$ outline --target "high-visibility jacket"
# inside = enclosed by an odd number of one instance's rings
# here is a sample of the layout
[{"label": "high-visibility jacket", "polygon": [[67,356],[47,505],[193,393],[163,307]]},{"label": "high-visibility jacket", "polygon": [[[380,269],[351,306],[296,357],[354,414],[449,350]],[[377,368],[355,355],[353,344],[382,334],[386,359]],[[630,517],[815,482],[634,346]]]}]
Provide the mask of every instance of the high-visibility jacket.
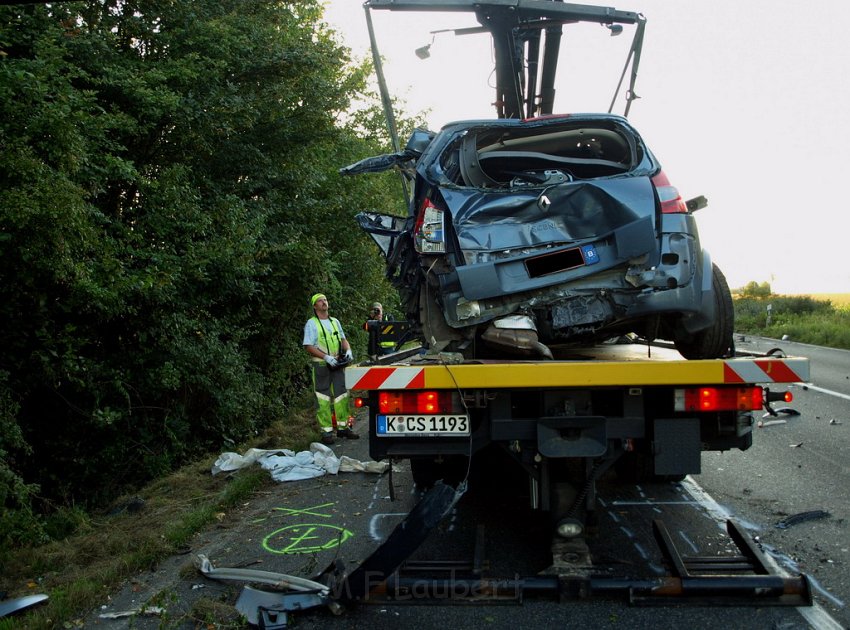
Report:
[{"label": "high-visibility jacket", "polygon": [[382,320],[366,320],[363,325],[363,329],[367,331],[369,330],[369,325],[370,321],[377,321],[381,323],[382,327],[378,335],[378,347],[380,347],[385,354],[394,350],[396,344],[394,340],[390,339],[389,340],[385,339],[381,333],[383,332],[385,323],[391,323],[395,321],[386,315]]},{"label": "high-visibility jacket", "polygon": [[[324,353],[335,357],[340,354],[341,341],[344,337],[340,323],[336,318],[330,317],[324,321],[330,323],[330,331],[323,325],[323,321],[316,316],[311,319],[316,327],[318,336],[316,345]],[[313,356],[313,360],[319,361],[324,360]]]}]

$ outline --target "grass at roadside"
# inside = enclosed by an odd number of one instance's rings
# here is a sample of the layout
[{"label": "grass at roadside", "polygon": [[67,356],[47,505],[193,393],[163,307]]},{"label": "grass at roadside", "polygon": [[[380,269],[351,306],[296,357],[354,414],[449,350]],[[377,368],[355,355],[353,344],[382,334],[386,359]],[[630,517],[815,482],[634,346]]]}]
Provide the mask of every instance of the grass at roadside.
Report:
[{"label": "grass at roadside", "polygon": [[[222,514],[252,495],[257,490],[274,484],[267,472],[258,467],[240,471],[234,475],[211,475],[211,466],[218,454],[204,458],[141,489],[136,495],[117,502],[112,514],[89,516],[81,520],[77,532],[65,539],[38,547],[15,550],[4,560],[0,588],[10,598],[45,592],[50,596],[46,603],[21,614],[0,619],[0,630],[40,630],[82,627],[82,617],[108,600],[107,596],[139,572],[151,570],[164,558],[186,549],[195,535],[220,518]],[[235,450],[241,452],[249,447],[305,450],[318,436],[312,411],[305,410],[272,425],[262,436]],[[212,627],[226,627],[215,623]]]},{"label": "grass at roadside", "polygon": [[773,295],[762,298],[738,298],[734,300],[735,308],[735,331],[780,339],[786,335],[793,341],[843,349],[850,349],[850,294],[829,294],[829,300],[817,298],[813,296],[785,296]]}]

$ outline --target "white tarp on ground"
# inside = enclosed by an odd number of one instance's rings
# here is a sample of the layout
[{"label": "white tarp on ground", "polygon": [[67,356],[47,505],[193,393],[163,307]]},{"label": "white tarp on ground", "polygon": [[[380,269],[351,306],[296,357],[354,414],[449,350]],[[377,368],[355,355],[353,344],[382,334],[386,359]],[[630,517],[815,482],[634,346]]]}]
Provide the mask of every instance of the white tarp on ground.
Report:
[{"label": "white tarp on ground", "polygon": [[296,453],[288,449],[259,449],[251,448],[242,455],[231,452],[222,453],[212,466],[212,475],[237,470],[256,463],[269,472],[275,481],[297,481],[342,472],[359,472],[382,473],[386,471],[389,465],[387,462],[361,461],[346,456],[338,457],[329,447],[318,442],[312,442],[309,450]]}]

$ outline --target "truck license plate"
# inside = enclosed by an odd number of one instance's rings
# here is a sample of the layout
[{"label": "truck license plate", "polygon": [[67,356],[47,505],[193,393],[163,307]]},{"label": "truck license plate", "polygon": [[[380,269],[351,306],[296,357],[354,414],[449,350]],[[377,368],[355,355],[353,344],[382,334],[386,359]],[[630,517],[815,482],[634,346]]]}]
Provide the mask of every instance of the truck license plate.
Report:
[{"label": "truck license plate", "polygon": [[465,415],[378,415],[376,432],[379,437],[408,436],[468,436],[470,432],[469,417]]}]

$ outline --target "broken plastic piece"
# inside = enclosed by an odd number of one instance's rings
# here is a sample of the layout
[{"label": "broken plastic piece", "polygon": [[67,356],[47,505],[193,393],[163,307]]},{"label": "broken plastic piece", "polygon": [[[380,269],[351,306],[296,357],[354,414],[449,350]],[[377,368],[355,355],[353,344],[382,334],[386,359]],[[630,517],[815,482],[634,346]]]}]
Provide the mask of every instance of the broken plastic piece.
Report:
[{"label": "broken plastic piece", "polygon": [[788,407],[783,407],[775,410],[776,414],[779,414],[791,416],[798,416],[801,414],[798,410]]},{"label": "broken plastic piece", "polygon": [[[764,428],[776,425],[787,424],[787,420],[776,420],[764,421],[760,420],[757,424],[757,428]],[[768,413],[765,417],[769,416]]]},{"label": "broken plastic piece", "polygon": [[327,597],[314,593],[277,593],[262,591],[245,585],[235,605],[237,611],[243,615],[250,624],[259,626],[267,630],[287,627],[287,611],[303,610],[328,604]]},{"label": "broken plastic piece", "polygon": [[812,510],[789,516],[775,524],[775,528],[784,529],[803,522],[825,518],[829,517],[831,514],[823,510]]}]

